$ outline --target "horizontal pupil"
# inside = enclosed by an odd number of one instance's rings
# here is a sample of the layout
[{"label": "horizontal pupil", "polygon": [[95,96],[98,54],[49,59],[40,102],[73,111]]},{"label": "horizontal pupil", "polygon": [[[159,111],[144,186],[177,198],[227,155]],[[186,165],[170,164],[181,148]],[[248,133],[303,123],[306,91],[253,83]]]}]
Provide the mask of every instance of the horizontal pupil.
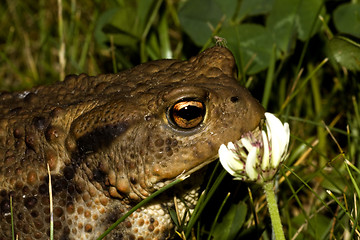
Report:
[{"label": "horizontal pupil", "polygon": [[176,115],[188,121],[189,121],[202,116],[202,113],[203,115],[202,109],[194,106],[187,106],[177,111]]}]

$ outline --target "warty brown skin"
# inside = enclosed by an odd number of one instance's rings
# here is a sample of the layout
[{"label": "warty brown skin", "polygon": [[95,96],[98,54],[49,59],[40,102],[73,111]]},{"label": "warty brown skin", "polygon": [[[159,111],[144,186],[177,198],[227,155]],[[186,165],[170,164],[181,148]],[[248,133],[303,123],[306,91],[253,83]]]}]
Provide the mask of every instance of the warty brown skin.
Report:
[{"label": "warty brown skin", "polygon": [[[235,79],[235,63],[232,55],[226,48],[214,47],[203,52],[187,61],[171,60],[160,60],[143,64],[118,74],[110,74],[93,77],[85,75],[69,76],[65,81],[49,86],[41,86],[24,92],[0,93],[0,239],[11,239],[10,208],[9,197],[13,198],[15,233],[19,235],[19,239],[49,239],[49,204],[47,163],[50,167],[53,187],[55,239],[95,239],[125,212],[163,185],[183,173],[191,173],[216,159],[218,149],[221,144],[239,139],[243,133],[250,131],[257,127],[263,117],[264,110],[245,88],[241,87]],[[166,209],[171,205],[171,197],[162,196],[134,214],[112,232],[106,239],[169,239],[173,226]],[[194,192],[202,178],[197,178],[196,183],[191,181],[171,193],[194,203]]]}]

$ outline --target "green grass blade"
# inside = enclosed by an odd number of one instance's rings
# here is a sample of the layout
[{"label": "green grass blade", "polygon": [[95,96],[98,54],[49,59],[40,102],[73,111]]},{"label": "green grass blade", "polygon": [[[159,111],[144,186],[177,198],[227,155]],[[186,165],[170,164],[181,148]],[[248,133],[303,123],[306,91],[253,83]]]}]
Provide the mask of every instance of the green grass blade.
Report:
[{"label": "green grass blade", "polygon": [[[339,206],[346,214],[351,220],[351,221],[355,223],[356,221],[351,214],[346,208],[330,190],[326,190],[326,191],[330,196]],[[358,226],[357,227],[357,228],[360,232],[360,227]]]},{"label": "green grass blade", "polygon": [[114,223],[102,234],[97,238],[97,240],[101,240],[102,239],[106,236],[118,225],[122,222],[129,216],[138,209],[143,206],[149,202],[157,196],[165,191],[170,188],[186,179],[186,176],[185,178],[181,178],[177,179],[164,187],[160,189],[145,199],[139,203],[125,214]]},{"label": "green grass blade", "polygon": [[206,195],[203,202],[201,203],[199,208],[198,208],[197,212],[194,211],[191,218],[190,219],[185,232],[186,237],[189,238],[191,231],[192,228],[196,222],[199,218],[202,212],[209,201],[214,194],[216,190],[226,175],[228,173],[224,170],[222,170],[222,171],[217,178]]},{"label": "green grass blade", "polygon": [[309,80],[311,80],[312,76],[321,69],[324,65],[324,64],[328,62],[328,58],[325,58],[310,74],[306,77],[298,88],[288,97],[282,105],[281,107],[281,111],[283,111],[285,108],[294,97],[299,93],[301,89],[303,89],[305,85],[306,85]]},{"label": "green grass blade", "polygon": [[13,210],[12,197],[10,194],[10,203],[11,219],[11,228],[12,236],[12,240],[15,240],[15,232],[14,221]]},{"label": "green grass blade", "polygon": [[53,200],[52,189],[51,174],[49,164],[47,164],[47,168],[49,177],[48,184],[49,182],[49,190],[50,208],[50,240],[53,240],[54,238],[54,226],[53,209]]},{"label": "green grass blade", "polygon": [[347,163],[349,162],[347,161],[346,160],[345,165],[346,169],[353,185],[357,194],[357,195],[360,201],[360,190],[358,184],[352,174]]},{"label": "green grass blade", "polygon": [[218,217],[219,219],[220,214],[222,211],[222,210],[230,195],[230,193],[228,193],[220,206],[220,207],[212,224],[210,232],[207,240],[211,240],[211,237],[217,223]]},{"label": "green grass blade", "polygon": [[267,109],[268,104],[271,93],[271,89],[274,77],[275,66],[276,60],[276,44],[275,46],[274,44],[269,66],[267,73],[264,90],[262,102],[263,107],[266,109]]},{"label": "green grass blade", "polygon": [[159,13],[159,10],[161,5],[163,1],[161,0],[157,1],[154,7],[151,12],[151,14],[148,20],[144,30],[141,36],[140,47],[140,52],[141,62],[145,62],[147,61],[146,52],[146,40],[150,30],[151,25],[152,25]]}]

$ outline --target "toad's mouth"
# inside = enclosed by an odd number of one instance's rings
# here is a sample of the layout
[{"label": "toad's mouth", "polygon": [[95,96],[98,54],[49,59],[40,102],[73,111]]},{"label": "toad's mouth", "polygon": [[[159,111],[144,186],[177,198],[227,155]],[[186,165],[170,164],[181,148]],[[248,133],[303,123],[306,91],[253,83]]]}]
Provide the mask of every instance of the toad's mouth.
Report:
[{"label": "toad's mouth", "polygon": [[[184,172],[177,177],[177,179],[182,178],[188,176],[209,164],[215,160],[219,158],[218,152],[216,155],[212,156],[200,164],[193,168],[189,170]],[[263,125],[263,121],[260,121],[259,125],[254,129],[248,132],[242,134],[240,138],[234,141],[239,141],[243,136],[250,133],[255,136],[257,136],[261,134],[262,127]]]},{"label": "toad's mouth", "polygon": [[[219,158],[218,152],[217,151],[216,155],[211,156],[200,164],[196,166],[195,167],[183,172],[176,177],[175,180],[178,179],[185,179],[189,177],[193,177],[191,175],[200,170],[203,169],[203,168]],[[234,142],[239,140],[245,135],[250,133],[256,136],[260,134],[261,134],[262,127],[264,122],[262,121],[260,121],[259,125],[254,129],[248,132],[246,132],[241,135],[239,139],[235,140]],[[154,186],[157,190],[171,183],[175,179],[169,180],[162,181],[155,184]]]},{"label": "toad's mouth", "polygon": [[[179,205],[179,212],[180,216],[184,216],[186,210],[192,211],[195,207],[197,203],[200,192],[200,187],[204,180],[207,171],[206,166],[220,157],[216,154],[197,166],[187,171],[180,174],[176,179],[180,179],[185,180],[162,193],[163,194],[162,203],[169,207],[174,206],[176,200]],[[262,120],[259,125],[254,129],[241,135],[240,139],[247,134],[251,134],[256,135],[260,134],[263,124]],[[174,181],[175,180],[167,180],[163,182],[157,183],[155,188],[161,188]]]}]

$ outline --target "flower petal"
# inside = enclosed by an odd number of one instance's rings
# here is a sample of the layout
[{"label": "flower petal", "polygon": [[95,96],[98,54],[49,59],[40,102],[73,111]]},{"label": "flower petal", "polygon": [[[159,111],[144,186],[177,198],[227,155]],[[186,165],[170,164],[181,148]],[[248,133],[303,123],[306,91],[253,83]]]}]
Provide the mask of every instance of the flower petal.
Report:
[{"label": "flower petal", "polygon": [[284,126],[282,123],[279,119],[272,114],[267,112],[266,114],[265,112],[266,122],[267,132],[269,139],[271,147],[271,165],[273,168],[277,168],[280,163],[283,159],[284,154],[287,150],[287,148],[289,141],[289,128],[287,122]]},{"label": "flower petal", "polygon": [[234,176],[237,176],[237,171],[244,168],[244,164],[240,161],[239,160],[238,155],[233,152],[232,149],[235,149],[234,145],[229,143],[227,148],[223,143],[220,147],[218,152],[219,154],[219,156],[220,162],[226,171],[230,174]]},{"label": "flower petal", "polygon": [[226,171],[230,173],[232,176],[235,172],[229,167],[228,163],[229,161],[234,159],[234,157],[231,151],[223,144],[222,144],[219,149],[218,151],[219,157],[220,162]]},{"label": "flower petal", "polygon": [[242,137],[240,140],[241,143],[249,153],[254,147],[251,143],[248,137]]},{"label": "flower petal", "polygon": [[227,148],[230,150],[236,150],[236,148],[234,144],[232,142],[228,142]]},{"label": "flower petal", "polygon": [[284,135],[284,139],[286,142],[286,144],[285,144],[282,156],[282,160],[280,161],[283,161],[287,156],[288,149],[290,138],[290,131],[289,124],[286,122],[284,125],[284,131],[285,131]]},{"label": "flower petal", "polygon": [[265,132],[266,131],[262,131],[263,149],[263,156],[261,165],[261,169],[265,171],[265,170],[269,169],[270,165],[269,154],[269,145],[268,138]]},{"label": "flower petal", "polygon": [[226,171],[238,180],[253,181],[261,184],[265,181],[269,181],[273,179],[281,162],[287,157],[287,153],[290,136],[290,131],[288,122],[284,124],[276,117],[270,113],[265,113],[266,121],[266,131],[259,131],[245,133],[239,141],[235,142],[230,142],[226,145],[221,145],[219,149],[219,158],[222,165]]},{"label": "flower petal", "polygon": [[257,150],[256,148],[252,148],[248,155],[247,159],[246,160],[246,172],[249,179],[250,180],[256,180],[258,176],[258,172],[256,171],[257,155]]}]

